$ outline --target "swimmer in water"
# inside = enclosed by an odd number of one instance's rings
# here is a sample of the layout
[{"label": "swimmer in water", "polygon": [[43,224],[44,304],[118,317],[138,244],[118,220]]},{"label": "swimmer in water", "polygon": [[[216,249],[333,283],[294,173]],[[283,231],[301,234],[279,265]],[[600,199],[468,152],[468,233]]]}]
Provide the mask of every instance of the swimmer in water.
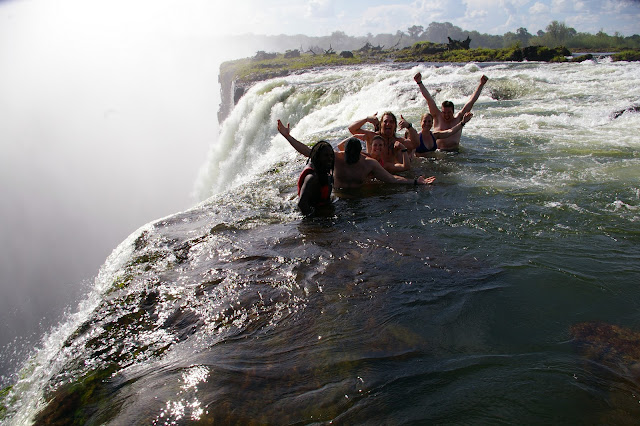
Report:
[{"label": "swimmer in water", "polygon": [[[409,150],[408,145],[412,147],[418,141],[412,142],[411,140],[396,136],[398,122],[394,114],[390,112],[385,112],[382,116],[382,122],[377,117],[377,113],[369,117],[357,121],[349,126],[349,131],[354,135],[365,138],[367,152],[371,154],[373,137],[378,136],[382,138],[384,142],[384,149],[383,156],[384,168],[391,173],[395,173],[410,170]],[[370,123],[374,126],[374,130],[367,130],[362,128],[366,123]],[[403,118],[400,123],[406,123]]]},{"label": "swimmer in water", "polygon": [[[457,114],[454,114],[454,104],[450,101],[444,101],[442,104],[442,112],[437,106],[433,98],[422,82],[422,78],[421,73],[417,73],[414,78],[427,102],[429,110],[433,119],[433,126],[436,131],[450,130],[463,121],[465,114],[470,112],[475,103],[479,97],[482,90],[488,79],[484,74],[480,79],[480,83],[469,100]],[[458,151],[461,137],[462,128],[460,126],[457,131],[446,137],[437,140],[437,148],[444,151]]]},{"label": "swimmer in water", "polygon": [[[333,186],[336,188],[356,188],[361,186],[367,182],[367,178],[370,174],[377,179],[383,182],[399,184],[407,184],[424,185],[434,183],[435,177],[424,178],[423,176],[411,179],[391,174],[382,167],[379,162],[362,154],[362,148],[361,141],[355,137],[351,137],[344,141],[345,150],[334,151],[333,180]],[[311,148],[296,139],[290,135],[290,127],[288,123],[286,127],[279,119],[277,125],[278,130],[294,149],[303,155],[309,157],[311,153]]]}]

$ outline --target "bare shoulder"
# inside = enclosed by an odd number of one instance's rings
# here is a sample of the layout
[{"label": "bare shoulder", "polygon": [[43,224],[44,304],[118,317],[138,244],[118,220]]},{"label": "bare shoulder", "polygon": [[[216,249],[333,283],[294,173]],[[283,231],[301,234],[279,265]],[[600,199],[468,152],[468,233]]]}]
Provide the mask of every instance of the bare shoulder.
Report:
[{"label": "bare shoulder", "polygon": [[378,168],[383,169],[383,168],[377,160],[370,157],[363,156],[361,159],[363,167],[367,169],[367,172],[371,172],[370,171]]}]

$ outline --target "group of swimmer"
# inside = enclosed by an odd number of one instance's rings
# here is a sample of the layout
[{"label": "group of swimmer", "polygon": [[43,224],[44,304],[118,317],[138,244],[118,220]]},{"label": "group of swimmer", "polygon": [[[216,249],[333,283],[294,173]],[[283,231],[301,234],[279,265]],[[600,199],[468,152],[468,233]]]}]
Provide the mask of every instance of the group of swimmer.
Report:
[{"label": "group of swimmer", "polygon": [[[299,208],[304,215],[312,214],[317,208],[331,203],[330,197],[333,188],[358,188],[372,178],[390,183],[424,185],[434,183],[435,177],[420,176],[414,179],[410,179],[393,174],[409,170],[411,166],[410,160],[412,156],[427,156],[434,151],[458,151],[463,127],[473,116],[471,110],[488,79],[483,74],[479,84],[469,100],[457,114],[454,113],[454,104],[449,101],[444,101],[440,110],[423,82],[421,73],[416,73],[414,79],[427,102],[429,111],[421,117],[421,129],[419,133],[401,114],[399,123],[394,113],[388,112],[383,113],[380,121],[376,114],[357,121],[349,126],[349,131],[353,136],[339,143],[336,151],[327,141],[320,141],[311,148],[291,136],[289,123],[285,126],[279,119],[277,123],[278,130],[297,152],[309,158],[309,162],[298,179]],[[396,136],[397,129],[405,129],[404,137]],[[367,153],[362,153],[361,140],[365,141]],[[362,128],[368,123],[372,124],[375,130],[369,130]]]}]

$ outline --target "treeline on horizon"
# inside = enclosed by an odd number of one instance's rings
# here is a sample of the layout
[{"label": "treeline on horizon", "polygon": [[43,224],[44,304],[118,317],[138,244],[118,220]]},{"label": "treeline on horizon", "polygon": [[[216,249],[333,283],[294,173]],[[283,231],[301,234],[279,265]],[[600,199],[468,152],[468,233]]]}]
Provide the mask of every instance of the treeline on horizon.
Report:
[{"label": "treeline on horizon", "polygon": [[291,49],[298,49],[302,52],[322,53],[328,49],[338,50],[357,50],[367,44],[385,49],[404,48],[423,41],[441,44],[448,43],[449,39],[458,40],[471,39],[470,48],[486,48],[497,49],[514,47],[543,46],[551,48],[559,46],[564,46],[571,50],[581,50],[597,52],[608,51],[618,51],[630,49],[640,49],[640,34],[624,37],[617,32],[613,35],[600,31],[596,34],[578,32],[562,22],[552,21],[545,29],[532,34],[525,28],[519,28],[514,32],[508,32],[500,36],[464,30],[448,22],[441,23],[432,22],[426,28],[420,25],[413,25],[405,31],[398,30],[395,34],[382,34],[374,35],[370,33],[365,36],[351,36],[342,31],[336,31],[328,36],[313,37],[304,35],[293,35],[262,36],[249,34],[242,36],[233,36],[237,40],[262,45],[261,49],[268,49],[282,52]]}]

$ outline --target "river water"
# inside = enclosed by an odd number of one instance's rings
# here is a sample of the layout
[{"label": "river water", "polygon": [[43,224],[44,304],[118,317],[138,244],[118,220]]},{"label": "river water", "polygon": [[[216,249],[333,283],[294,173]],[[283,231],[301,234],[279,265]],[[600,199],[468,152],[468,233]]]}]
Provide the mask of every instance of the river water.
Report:
[{"label": "river water", "polygon": [[[640,64],[603,60],[572,64],[533,63],[469,65],[408,64],[324,69],[258,83],[243,97],[221,127],[221,133],[201,171],[198,183],[200,205],[142,226],[114,250],[97,277],[92,293],[39,344],[2,396],[6,424],[40,423],[72,418],[86,424],[287,423],[355,424],[634,423],[640,414],[640,125],[640,115],[628,112],[613,120],[609,114],[640,101]],[[305,162],[276,131],[276,119],[291,123],[292,135],[307,143],[326,138],[335,144],[345,137],[350,122],[388,109],[417,124],[427,105],[411,78],[418,70],[439,103],[448,98],[460,109],[485,73],[490,79],[474,108],[475,117],[464,129],[460,152],[415,160],[406,176],[435,175],[438,181],[430,187],[375,185],[355,191],[337,191],[334,216],[303,219],[296,209],[295,181]]]}]

